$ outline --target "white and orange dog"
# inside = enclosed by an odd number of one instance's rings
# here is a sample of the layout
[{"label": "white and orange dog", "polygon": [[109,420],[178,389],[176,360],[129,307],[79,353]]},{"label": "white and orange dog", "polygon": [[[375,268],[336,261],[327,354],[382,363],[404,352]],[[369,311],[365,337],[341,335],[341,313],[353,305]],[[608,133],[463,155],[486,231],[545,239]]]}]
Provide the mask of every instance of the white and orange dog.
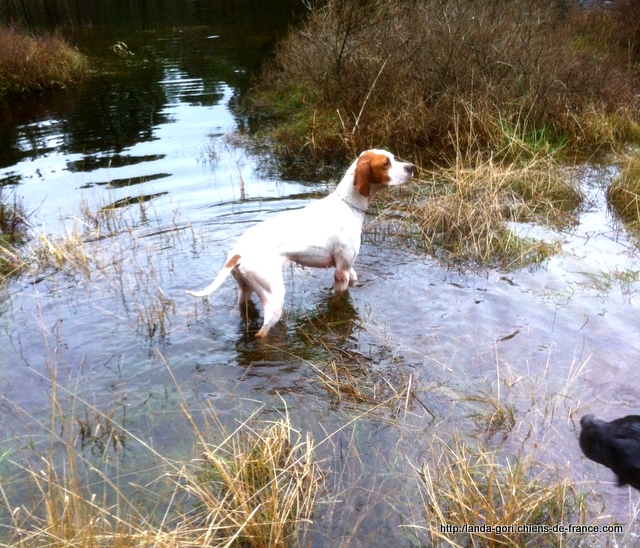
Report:
[{"label": "white and orange dog", "polygon": [[366,210],[376,193],[389,187],[405,183],[411,179],[414,168],[412,164],[398,161],[388,152],[374,149],[364,152],[351,165],[334,192],[322,199],[313,202],[301,209],[281,213],[247,230],[239,239],[228,255],[225,265],[211,285],[202,291],[187,291],[193,297],[205,297],[217,289],[231,272],[239,287],[238,305],[244,305],[255,292],[264,307],[264,323],[255,336],[264,337],[282,315],[285,290],[282,272],[285,261],[292,261],[303,266],[322,268],[335,267],[335,292],[343,292],[357,281],[356,273],[352,267],[360,248],[362,226]]}]

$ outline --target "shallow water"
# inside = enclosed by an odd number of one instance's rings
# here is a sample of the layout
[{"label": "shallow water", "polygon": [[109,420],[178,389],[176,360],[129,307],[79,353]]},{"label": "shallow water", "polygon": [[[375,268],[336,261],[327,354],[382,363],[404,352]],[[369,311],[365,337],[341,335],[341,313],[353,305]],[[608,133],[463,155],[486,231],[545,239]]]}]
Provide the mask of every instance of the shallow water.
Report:
[{"label": "shallow water", "polygon": [[[494,433],[489,442],[505,455],[525,448],[594,489],[614,521],[626,524],[628,539],[636,527],[637,493],[615,488],[612,473],[581,456],[577,441],[579,416],[591,412],[608,419],[638,411],[640,394],[638,297],[640,266],[637,250],[607,211],[603,192],[614,173],[608,166],[587,166],[573,174],[587,196],[576,227],[561,233],[519,224],[512,228],[562,242],[562,252],[537,269],[471,272],[452,271],[393,237],[381,237],[371,216],[357,265],[359,283],[343,300],[333,297],[331,271],[287,268],[285,316],[265,342],[254,339],[234,306],[235,288],[230,281],[206,301],[191,299],[184,291],[208,286],[233,242],[249,225],[281,210],[299,207],[330,190],[335,181],[282,180],[268,157],[252,154],[229,136],[246,123],[232,104],[273,39],[273,32],[205,21],[200,24],[139,29],[107,25],[74,30],[72,39],[95,54],[97,74],[83,86],[3,110],[0,184],[23,197],[35,230],[55,237],[78,229],[91,262],[89,277],[71,267],[16,279],[5,293],[0,331],[1,440],[19,462],[24,447],[50,447],[46,425],[54,383],[65,405],[99,410],[126,424],[126,429],[164,454],[184,458],[195,442],[180,405],[185,402],[193,409],[212,407],[221,423],[232,429],[257,409],[266,420],[288,411],[297,429],[313,432],[327,481],[314,517],[313,545],[410,545],[412,537],[401,525],[422,519],[412,466],[429,459],[435,434],[447,439],[455,428],[471,438],[485,435],[475,415],[485,405],[466,398],[486,392],[513,406],[518,419],[514,430]],[[319,379],[318,369],[329,373],[332,361],[350,369],[363,387],[370,388],[380,406],[334,395]],[[119,473],[153,474],[148,458],[133,439],[127,440]],[[83,212],[126,201],[98,236]],[[110,46],[123,41],[132,55],[115,53]],[[415,398],[393,398],[410,384]]]}]

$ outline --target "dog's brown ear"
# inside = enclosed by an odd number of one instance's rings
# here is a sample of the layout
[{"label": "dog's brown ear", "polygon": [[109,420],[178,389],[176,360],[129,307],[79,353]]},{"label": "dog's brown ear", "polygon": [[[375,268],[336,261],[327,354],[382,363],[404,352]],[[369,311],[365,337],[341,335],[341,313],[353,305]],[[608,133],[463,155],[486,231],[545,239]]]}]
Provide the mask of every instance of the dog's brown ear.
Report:
[{"label": "dog's brown ear", "polygon": [[363,197],[369,197],[371,180],[372,167],[369,155],[365,154],[360,157],[356,165],[354,177],[354,186]]}]

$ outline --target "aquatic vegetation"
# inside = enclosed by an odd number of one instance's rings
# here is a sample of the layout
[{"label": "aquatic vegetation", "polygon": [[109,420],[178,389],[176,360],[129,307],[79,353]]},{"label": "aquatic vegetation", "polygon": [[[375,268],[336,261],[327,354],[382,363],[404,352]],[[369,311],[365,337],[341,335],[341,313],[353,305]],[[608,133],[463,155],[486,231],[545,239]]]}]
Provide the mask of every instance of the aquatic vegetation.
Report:
[{"label": "aquatic vegetation", "polygon": [[423,172],[421,180],[409,189],[410,193],[404,203],[395,202],[396,209],[403,212],[410,226],[415,227],[425,248],[446,261],[456,263],[477,263],[512,268],[539,262],[558,251],[557,244],[520,237],[508,227],[507,222],[536,222],[549,226],[562,227],[572,222],[573,215],[581,200],[581,193],[558,164],[553,156],[541,154],[528,157],[514,157],[508,162],[477,154],[459,155],[449,166]]},{"label": "aquatic vegetation", "polygon": [[12,28],[0,27],[0,41],[2,45],[0,52],[0,97],[11,94],[21,94],[53,88],[60,88],[86,75],[88,70],[88,63],[86,58],[59,36],[30,36],[19,32]]},{"label": "aquatic vegetation", "polygon": [[[252,112],[266,113],[274,122],[258,131],[258,137],[267,141],[284,166],[337,161],[371,145],[387,146],[424,168],[423,178],[400,211],[410,220],[425,249],[443,259],[511,268],[541,261],[558,251],[555,244],[519,237],[505,223],[509,221],[533,221],[557,227],[571,223],[582,198],[560,166],[586,152],[614,148],[640,139],[639,104],[633,85],[638,76],[622,50],[599,43],[595,28],[610,20],[608,28],[613,34],[625,18],[616,10],[593,10],[589,19],[568,7],[536,0],[509,3],[485,0],[472,6],[466,1],[409,3],[377,2],[366,7],[348,0],[336,0],[310,8],[305,22],[280,43],[275,61],[268,66],[246,102]],[[572,39],[579,33],[585,40]]]},{"label": "aquatic vegetation", "polygon": [[[78,547],[109,545],[114,546],[228,546],[234,544],[257,547],[294,545],[309,523],[321,477],[314,455],[314,443],[311,435],[296,432],[287,413],[274,421],[259,421],[255,412],[230,433],[220,425],[212,408],[204,414],[215,427],[198,427],[193,417],[195,412],[185,407],[183,416],[193,429],[196,458],[180,461],[161,454],[127,427],[125,416],[117,418],[114,411],[106,413],[66,390],[57,380],[57,362],[49,363],[52,379],[50,438],[48,451],[34,447],[35,462],[17,461],[9,450],[1,459],[9,456],[14,471],[23,473],[32,486],[31,495],[16,502],[6,483],[0,486],[0,511],[10,513],[2,531],[2,538],[15,547],[43,546]],[[157,462],[151,487],[126,482],[112,472],[130,445],[136,445]],[[75,404],[83,405],[84,412],[77,412]]]}]

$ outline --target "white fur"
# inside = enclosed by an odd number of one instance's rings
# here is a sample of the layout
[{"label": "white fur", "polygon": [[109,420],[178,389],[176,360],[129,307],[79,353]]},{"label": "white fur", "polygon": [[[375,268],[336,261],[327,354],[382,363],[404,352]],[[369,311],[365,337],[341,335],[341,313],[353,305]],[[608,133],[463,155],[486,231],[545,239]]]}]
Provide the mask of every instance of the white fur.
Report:
[{"label": "white fur", "polygon": [[[301,209],[279,213],[273,217],[250,228],[242,235],[228,255],[226,263],[212,284],[202,291],[186,291],[193,297],[203,297],[209,295],[221,285],[229,274],[233,275],[239,287],[238,305],[245,304],[255,292],[263,305],[264,313],[263,325],[256,335],[262,338],[281,317],[285,291],[282,272],[285,261],[293,261],[303,266],[323,268],[335,267],[335,292],[342,292],[357,281],[356,273],[352,267],[360,248],[361,232],[365,212],[374,195],[388,186],[400,185],[408,181],[413,173],[413,165],[398,161],[388,152],[374,149],[363,153],[351,165],[334,192],[322,199],[313,202]],[[355,186],[356,171],[359,161],[364,164],[380,154],[390,160],[390,167],[386,168],[387,180],[380,183],[367,181],[364,190]],[[384,158],[377,157],[375,162],[388,161]]]}]

